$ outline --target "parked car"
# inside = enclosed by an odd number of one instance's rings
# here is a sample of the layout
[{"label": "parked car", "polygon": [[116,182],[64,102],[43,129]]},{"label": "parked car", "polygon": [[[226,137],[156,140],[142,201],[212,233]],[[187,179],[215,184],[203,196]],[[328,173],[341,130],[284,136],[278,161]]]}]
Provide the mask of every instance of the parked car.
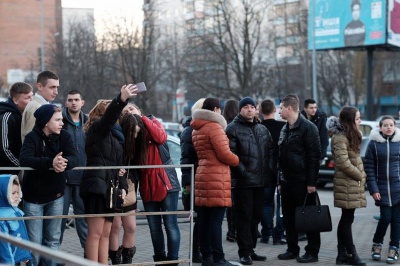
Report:
[{"label": "parked car", "polygon": [[[328,183],[334,182],[333,181],[335,169],[335,164],[333,158],[333,156],[331,150],[331,139],[329,139],[329,144],[327,150],[327,155],[321,163],[319,171],[319,175],[318,179],[317,186],[322,188],[323,187]],[[363,161],[365,156],[366,151],[369,141],[369,137],[363,136],[362,141],[360,152],[362,159]]]},{"label": "parked car", "polygon": [[362,120],[359,126],[360,131],[362,132],[363,136],[369,136],[370,133],[372,129],[380,127],[379,126],[379,122],[375,121],[370,121]]}]

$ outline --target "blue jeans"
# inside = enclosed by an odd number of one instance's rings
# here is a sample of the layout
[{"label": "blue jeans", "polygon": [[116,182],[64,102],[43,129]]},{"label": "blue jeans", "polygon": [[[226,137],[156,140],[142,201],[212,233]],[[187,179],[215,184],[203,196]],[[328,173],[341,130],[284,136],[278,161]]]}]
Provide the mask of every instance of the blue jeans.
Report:
[{"label": "blue jeans", "polygon": [[272,185],[269,186],[264,188],[263,199],[263,207],[261,223],[262,227],[261,232],[263,241],[268,241],[269,239],[273,234],[274,222],[273,224],[274,212],[274,200],[275,190],[276,186]]},{"label": "blue jeans", "polygon": [[[75,215],[79,215],[84,214],[84,206],[83,201],[79,194],[80,190],[80,185],[72,185],[66,184],[64,195],[64,200],[63,215],[68,215],[71,201],[72,201],[73,209]],[[85,218],[75,218],[74,220],[75,226],[80,242],[82,248],[85,248],[86,239],[88,231],[88,227]],[[66,226],[67,219],[62,219],[62,231],[60,241],[62,243],[64,231]]]},{"label": "blue jeans", "polygon": [[[60,245],[61,227],[62,219],[38,219],[36,220],[27,220],[25,221],[30,241],[50,248],[58,251]],[[41,204],[30,203],[25,200],[23,204],[25,216],[51,216],[62,215],[63,211],[64,198],[62,197],[50,202]],[[42,258],[41,261],[43,266],[56,266],[56,261],[54,261]],[[33,254],[33,264],[34,266],[38,265],[40,258],[38,254]]]},{"label": "blue jeans", "polygon": [[[167,243],[168,249],[167,260],[175,260],[179,258],[180,238],[180,232],[177,221],[177,215],[173,214],[174,215],[169,214],[167,215],[147,215],[147,220],[149,225],[150,231],[154,252],[154,257],[160,258],[165,257],[165,244],[161,218],[162,218],[167,236]],[[178,210],[177,209],[179,195],[179,191],[174,192],[169,192],[163,201],[159,202],[143,202],[144,208],[146,212],[174,211]]]},{"label": "blue jeans", "polygon": [[393,206],[380,206],[380,219],[377,226],[376,231],[373,238],[373,243],[383,243],[384,237],[386,233],[387,229],[389,225],[391,226],[390,239],[389,245],[399,248],[400,234],[400,205]]},{"label": "blue jeans", "polygon": [[204,258],[209,258],[213,257],[214,263],[217,263],[225,260],[222,244],[222,223],[225,213],[225,207],[198,207],[200,215],[199,222],[199,230],[200,244],[201,252]]}]

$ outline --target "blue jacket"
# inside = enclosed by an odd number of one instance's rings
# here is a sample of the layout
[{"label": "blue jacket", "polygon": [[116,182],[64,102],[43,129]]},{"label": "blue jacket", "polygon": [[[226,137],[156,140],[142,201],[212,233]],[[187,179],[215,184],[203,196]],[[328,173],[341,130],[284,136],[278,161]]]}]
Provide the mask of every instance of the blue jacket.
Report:
[{"label": "blue jacket", "polygon": [[394,135],[388,138],[381,135],[379,129],[373,129],[370,134],[370,141],[368,145],[365,157],[364,165],[367,176],[367,184],[370,194],[380,193],[381,197],[381,201],[375,201],[376,206],[392,206],[400,204],[400,129],[396,127]]},{"label": "blue jacket", "polygon": [[[87,159],[85,149],[85,141],[86,137],[83,128],[88,118],[83,112],[80,112],[80,125],[76,126],[69,114],[66,107],[62,111],[64,127],[62,128],[65,130],[71,135],[78,161],[78,166],[86,166]],[[65,172],[66,178],[66,183],[70,185],[80,185],[82,180],[83,170],[71,170]]]},{"label": "blue jacket", "polygon": [[[21,217],[25,214],[17,207],[18,203],[12,204],[11,200],[12,186],[13,180],[16,180],[18,183],[18,177],[15,175],[6,174],[8,175],[0,175],[0,217],[8,218],[9,217]],[[0,242],[0,264],[6,264],[13,265],[20,262],[32,259],[30,252],[24,249],[14,246],[7,242]],[[0,219],[0,232],[7,234],[14,237],[29,241],[28,236],[24,221],[23,220],[11,221],[13,220],[1,221]],[[22,196],[21,188],[20,190],[20,196]]]}]

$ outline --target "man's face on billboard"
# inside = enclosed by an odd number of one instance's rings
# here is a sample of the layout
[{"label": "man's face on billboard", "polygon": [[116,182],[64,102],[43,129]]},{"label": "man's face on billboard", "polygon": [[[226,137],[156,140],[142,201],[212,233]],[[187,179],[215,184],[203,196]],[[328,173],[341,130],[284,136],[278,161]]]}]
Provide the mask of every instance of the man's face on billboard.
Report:
[{"label": "man's face on billboard", "polygon": [[352,10],[352,14],[353,20],[357,21],[358,19],[359,21],[360,15],[360,6],[359,4],[355,4],[354,6],[353,4]]}]

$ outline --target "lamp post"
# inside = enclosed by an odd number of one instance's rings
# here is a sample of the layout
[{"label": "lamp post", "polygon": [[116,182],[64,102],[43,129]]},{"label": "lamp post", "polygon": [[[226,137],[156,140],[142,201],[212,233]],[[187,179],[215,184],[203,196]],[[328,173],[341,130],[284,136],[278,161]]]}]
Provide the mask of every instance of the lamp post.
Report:
[{"label": "lamp post", "polygon": [[311,24],[312,30],[312,46],[313,44],[312,51],[312,87],[313,85],[312,90],[313,98],[318,104],[318,99],[317,80],[317,75],[316,70],[317,72],[316,59],[316,51],[315,32],[315,4],[316,0],[309,0],[312,1],[312,9],[313,13],[312,16],[313,20]]}]

